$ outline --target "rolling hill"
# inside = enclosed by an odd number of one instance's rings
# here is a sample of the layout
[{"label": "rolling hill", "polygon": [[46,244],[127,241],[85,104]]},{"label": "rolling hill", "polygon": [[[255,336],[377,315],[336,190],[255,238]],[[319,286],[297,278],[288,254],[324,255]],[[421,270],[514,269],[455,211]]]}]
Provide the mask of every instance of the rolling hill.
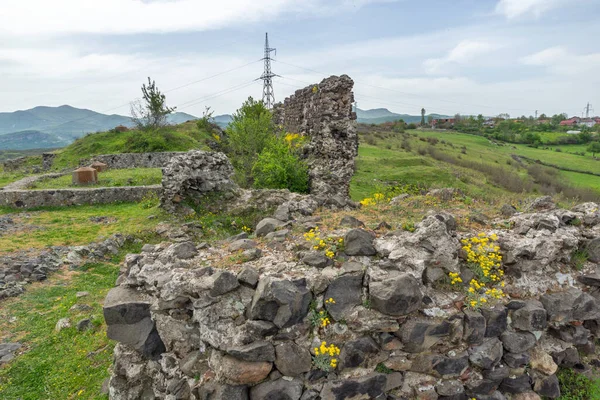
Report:
[{"label": "rolling hill", "polygon": [[[66,105],[58,107],[39,106],[28,110],[0,113],[0,150],[7,149],[18,150],[38,148],[61,147],[68,145],[78,138],[88,133],[106,131],[120,125],[132,127],[133,123],[130,117],[114,114],[108,115],[85,109],[81,109]],[[197,119],[197,117],[186,113],[176,112],[169,116],[168,121],[172,124],[180,124],[187,121]]]},{"label": "rolling hill", "polygon": [[[359,108],[355,108],[357,115],[357,121],[361,123],[372,124],[381,124],[381,123],[398,121],[400,119],[407,123],[419,123],[421,120],[421,115],[398,114],[392,112],[385,108],[381,108],[365,110]],[[433,118],[451,118],[448,116],[437,114],[426,114],[426,119],[430,116]]]}]

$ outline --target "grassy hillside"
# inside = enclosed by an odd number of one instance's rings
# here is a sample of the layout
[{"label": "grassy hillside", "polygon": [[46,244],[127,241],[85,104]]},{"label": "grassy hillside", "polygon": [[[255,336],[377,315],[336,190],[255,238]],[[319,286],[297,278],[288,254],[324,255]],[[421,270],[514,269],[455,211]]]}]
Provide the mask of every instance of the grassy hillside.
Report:
[{"label": "grassy hillside", "polygon": [[[514,196],[562,193],[564,198],[578,197],[587,200],[600,200],[600,177],[588,173],[600,173],[600,162],[587,154],[583,156],[574,154],[577,149],[561,145],[561,153],[554,150],[493,142],[483,137],[447,131],[410,131],[402,134],[385,130],[381,127],[360,126],[360,142],[357,172],[352,181],[351,196],[356,200],[366,197],[386,185],[401,184],[413,184],[428,187],[455,187],[473,195],[490,199],[507,195]],[[536,159],[559,168],[552,168],[536,164]],[[564,171],[560,168],[575,169],[586,173]]]},{"label": "grassy hillside", "polygon": [[207,132],[199,130],[194,120],[178,125],[166,127],[156,131],[144,132],[133,130],[122,132],[111,131],[86,135],[65,148],[57,152],[58,155],[53,166],[58,169],[70,166],[77,166],[80,159],[86,159],[99,154],[155,152],[166,151],[186,151],[194,149],[209,150],[205,142],[211,138]]}]

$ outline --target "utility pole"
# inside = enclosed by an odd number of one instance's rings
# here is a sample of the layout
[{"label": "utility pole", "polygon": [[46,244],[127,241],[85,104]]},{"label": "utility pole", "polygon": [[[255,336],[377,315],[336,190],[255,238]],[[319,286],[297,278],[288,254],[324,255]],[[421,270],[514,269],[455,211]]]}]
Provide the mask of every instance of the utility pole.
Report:
[{"label": "utility pole", "polygon": [[537,121],[538,115],[538,110],[535,110],[535,118]]},{"label": "utility pole", "polygon": [[586,116],[586,118],[589,118],[589,115],[591,109],[593,112],[593,108],[591,108],[591,104],[588,102],[585,108],[584,108]]},{"label": "utility pole", "polygon": [[265,35],[264,64],[264,71],[259,79],[263,80],[263,95],[262,100],[265,105],[268,109],[271,109],[275,102],[273,86],[272,78],[278,75],[272,73],[271,68],[271,52],[274,52],[276,55],[276,48],[269,48],[268,36],[268,32]]}]

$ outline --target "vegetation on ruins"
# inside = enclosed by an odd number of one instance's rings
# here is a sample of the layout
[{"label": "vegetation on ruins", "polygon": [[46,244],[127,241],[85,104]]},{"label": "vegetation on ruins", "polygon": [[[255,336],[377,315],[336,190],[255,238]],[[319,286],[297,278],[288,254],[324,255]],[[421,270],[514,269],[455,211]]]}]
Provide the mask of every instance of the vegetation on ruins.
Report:
[{"label": "vegetation on ruins", "polygon": [[167,125],[167,116],[175,111],[176,107],[168,107],[166,103],[166,96],[160,92],[154,80],[148,77],[148,83],[142,85],[142,99],[132,102],[130,106],[132,119],[138,129],[143,130],[157,129]]}]

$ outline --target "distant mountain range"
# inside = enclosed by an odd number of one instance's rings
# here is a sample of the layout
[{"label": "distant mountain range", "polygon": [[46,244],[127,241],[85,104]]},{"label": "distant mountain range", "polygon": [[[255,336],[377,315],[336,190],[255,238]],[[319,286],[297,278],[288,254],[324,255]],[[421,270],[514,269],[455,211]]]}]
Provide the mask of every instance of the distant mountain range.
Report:
[{"label": "distant mountain range", "polygon": [[[26,110],[0,113],[0,150],[21,150],[64,147],[68,145],[78,138],[88,133],[106,131],[120,125],[130,127],[134,125],[130,117],[114,114],[108,115],[85,109],[81,109],[66,105],[58,107],[51,107],[41,106]],[[367,110],[356,109],[358,122],[372,124],[377,124],[396,121],[402,119],[408,123],[421,121],[421,115],[396,114],[385,108]],[[168,121],[172,124],[178,124],[198,118],[190,114],[179,112],[169,115]],[[215,123],[224,128],[232,120],[232,116],[228,114],[214,116]],[[434,118],[449,118],[445,115],[430,114]]]},{"label": "distant mountain range", "polygon": [[[421,120],[421,115],[398,114],[392,112],[385,108],[380,108],[367,110],[363,110],[359,108],[355,108],[354,110],[357,114],[357,120],[359,123],[374,124],[379,124],[387,122],[394,122],[401,119],[408,123],[419,123]],[[451,118],[451,116],[436,114],[429,114],[425,116],[426,121],[430,115],[433,118]]]},{"label": "distant mountain range", "polygon": [[[59,107],[51,107],[41,106],[30,109],[7,113],[0,113],[0,150],[22,150],[27,149],[64,147],[85,134],[93,132],[106,131],[120,125],[130,127],[134,125],[130,117],[115,114],[109,115],[103,114],[89,110],[64,105]],[[178,124],[198,118],[186,113],[177,112],[169,115],[168,120],[172,124]]]}]

